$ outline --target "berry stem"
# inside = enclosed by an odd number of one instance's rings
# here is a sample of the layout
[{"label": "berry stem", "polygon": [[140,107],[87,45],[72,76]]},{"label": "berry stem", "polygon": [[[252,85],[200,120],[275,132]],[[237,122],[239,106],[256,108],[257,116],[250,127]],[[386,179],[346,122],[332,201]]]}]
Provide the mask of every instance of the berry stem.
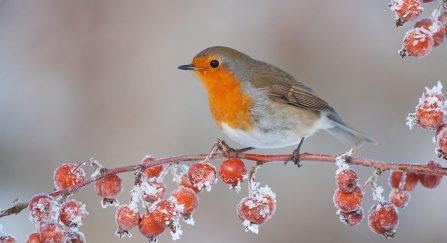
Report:
[{"label": "berry stem", "polygon": [[262,163],[258,162],[254,164],[250,172],[249,177],[248,188],[249,192],[249,196],[252,196],[257,193],[257,190],[255,178],[255,174],[257,170],[257,169],[261,164]]}]

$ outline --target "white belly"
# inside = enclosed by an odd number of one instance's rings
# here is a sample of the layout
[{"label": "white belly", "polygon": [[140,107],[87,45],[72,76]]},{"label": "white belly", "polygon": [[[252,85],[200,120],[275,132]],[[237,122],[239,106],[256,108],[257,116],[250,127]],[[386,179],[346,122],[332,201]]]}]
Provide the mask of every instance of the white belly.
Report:
[{"label": "white belly", "polygon": [[306,129],[301,129],[298,127],[292,127],[288,128],[282,127],[282,129],[261,129],[257,127],[252,128],[249,132],[246,131],[229,127],[226,123],[222,123],[222,131],[229,137],[233,140],[245,146],[257,148],[277,148],[295,145],[299,144],[299,143],[303,137],[308,137],[321,128],[328,128],[327,120],[325,117],[316,122],[314,126]]}]

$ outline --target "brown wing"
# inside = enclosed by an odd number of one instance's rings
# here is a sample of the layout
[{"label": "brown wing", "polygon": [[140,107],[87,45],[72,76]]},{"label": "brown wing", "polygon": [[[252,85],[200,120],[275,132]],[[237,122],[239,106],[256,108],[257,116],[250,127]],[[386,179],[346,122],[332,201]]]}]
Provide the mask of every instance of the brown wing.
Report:
[{"label": "brown wing", "polygon": [[295,106],[302,108],[314,110],[327,112],[334,115],[338,118],[338,116],[334,109],[326,102],[308,90],[296,86],[290,85],[276,84],[278,85],[273,85],[266,89],[267,95],[269,98],[277,102],[289,104]]},{"label": "brown wing", "polygon": [[269,98],[277,102],[288,104],[301,108],[319,111],[323,111],[333,115],[336,120],[341,120],[333,108],[326,102],[320,98],[309,88],[303,84],[295,80],[292,76],[276,67],[272,65],[258,61],[258,63],[262,63],[263,68],[257,70],[257,72],[252,76],[251,81],[254,87],[263,89]]}]

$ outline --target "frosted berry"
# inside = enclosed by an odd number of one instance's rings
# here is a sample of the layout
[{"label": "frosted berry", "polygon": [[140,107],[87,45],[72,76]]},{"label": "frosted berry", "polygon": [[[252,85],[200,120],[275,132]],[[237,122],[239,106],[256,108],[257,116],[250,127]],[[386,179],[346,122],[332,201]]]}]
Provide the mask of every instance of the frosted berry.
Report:
[{"label": "frosted berry", "polygon": [[198,187],[191,184],[187,176],[187,174],[184,174],[181,178],[181,180],[179,184],[179,186],[183,186],[191,189],[195,191],[196,194],[197,192],[197,194],[201,192],[205,188],[201,187],[200,190]]},{"label": "frosted berry", "polygon": [[383,203],[385,204],[377,204],[373,205],[369,211],[368,224],[371,230],[375,233],[383,235],[387,239],[394,236],[399,222],[398,217],[398,213],[394,205],[388,202]]},{"label": "frosted berry", "polygon": [[95,189],[97,194],[101,197],[109,199],[114,199],[118,197],[122,191],[123,190],[122,185],[122,181],[120,177],[118,175],[114,174],[110,174],[100,179],[95,182]]},{"label": "frosted berry", "polygon": [[407,206],[409,201],[410,201],[410,192],[408,191],[397,189],[392,189],[389,196],[389,200],[394,206],[398,207],[403,208]]},{"label": "frosted berry", "polygon": [[0,243],[15,243],[17,242],[15,238],[9,235],[0,235]]},{"label": "frosted berry", "polygon": [[84,180],[85,178],[85,173],[83,169],[79,167],[75,164],[63,164],[56,169],[53,176],[55,187],[58,191],[59,190],[65,189],[71,186]]},{"label": "frosted berry", "polygon": [[36,232],[37,233],[33,233],[28,236],[26,243],[41,243],[40,236],[40,234]]},{"label": "frosted berry", "polygon": [[421,15],[423,9],[421,0],[392,0],[391,6],[391,10],[393,10],[402,22],[405,22],[416,19]]},{"label": "frosted berry", "polygon": [[43,194],[39,194],[31,198],[29,202],[30,220],[34,223],[38,225],[42,225],[47,223],[57,218],[57,215],[58,207],[55,201],[53,201],[53,198],[47,195]]},{"label": "frosted berry", "polygon": [[163,227],[169,227],[173,226],[175,222],[177,222],[179,217],[179,213],[176,206],[172,201],[168,200],[161,200],[156,203],[153,208],[154,219],[157,224]]},{"label": "frosted berry", "polygon": [[400,189],[410,192],[414,190],[418,183],[418,177],[416,173],[410,172],[405,172],[405,179],[403,182],[402,179],[404,171],[392,171],[389,178],[389,183],[391,187],[391,188]]},{"label": "frosted berry", "polygon": [[67,239],[65,230],[63,226],[57,223],[49,223],[41,228],[41,239],[42,243],[66,243]]},{"label": "frosted berry", "polygon": [[355,171],[351,169],[344,169],[346,170],[341,170],[336,176],[336,184],[339,189],[344,192],[349,193],[353,191],[355,189],[357,185],[358,179],[357,175]]},{"label": "frosted berry", "polygon": [[[160,175],[164,168],[163,165],[156,165],[158,166],[153,166],[148,168],[143,171],[142,175],[145,180],[151,181],[155,181]],[[141,162],[141,164],[147,163],[152,161],[156,158],[150,156],[146,156]]]},{"label": "frosted berry", "polygon": [[270,208],[268,202],[253,196],[249,196],[242,199],[237,207],[237,212],[239,217],[243,222],[247,221],[251,224],[261,225],[267,221],[270,215]]},{"label": "frosted berry", "polygon": [[349,226],[355,226],[359,224],[362,220],[364,215],[364,211],[363,208],[360,208],[355,211],[351,212],[339,212],[340,216],[340,220],[344,223]]},{"label": "frosted berry", "polygon": [[[443,177],[443,175],[427,174],[419,173],[418,176],[419,182],[420,182],[422,186],[432,189],[437,187],[438,186],[439,186],[442,181]],[[442,166],[438,163],[434,161],[430,161],[425,164],[429,167],[434,168],[442,168]]]},{"label": "frosted berry", "polygon": [[86,243],[85,237],[83,233],[78,231],[72,231],[67,233],[67,243]]},{"label": "frosted berry", "polygon": [[363,193],[360,187],[356,186],[352,192],[348,193],[344,192],[339,189],[336,190],[333,197],[334,205],[342,212],[350,212],[355,211],[359,209],[363,201]]},{"label": "frosted berry", "polygon": [[66,202],[62,207],[60,213],[59,218],[63,224],[64,223],[67,227],[78,227],[83,224],[82,223],[85,217],[86,212],[85,209],[85,205],[75,200],[73,200]]},{"label": "frosted berry", "polygon": [[142,215],[139,221],[138,226],[141,233],[143,235],[147,238],[148,238],[149,242],[156,242],[154,238],[162,234],[166,227],[158,225],[155,220],[154,215],[154,214],[149,212]]},{"label": "frosted berry", "polygon": [[152,203],[153,203],[159,200],[163,199],[166,193],[166,187],[164,183],[159,183],[155,182],[151,181],[153,182],[145,182],[141,183],[140,187],[141,193],[142,191],[142,196],[147,202]]},{"label": "frosted berry", "polygon": [[209,163],[203,162],[199,162],[201,163],[196,163],[191,166],[188,171],[187,176],[190,183],[200,189],[205,188],[209,191],[210,191],[212,186],[215,184],[216,180],[216,176],[217,172],[215,167]]},{"label": "frosted berry", "polygon": [[422,28],[415,28],[409,30],[406,34],[403,41],[403,47],[399,52],[402,57],[406,56],[423,57],[430,53],[433,47],[434,43],[433,39],[430,33],[426,30]]},{"label": "frosted berry", "polygon": [[447,124],[443,124],[442,126],[437,129],[435,137],[436,142],[438,146],[442,153],[443,157],[447,157]]},{"label": "frosted berry", "polygon": [[414,26],[416,28],[423,28],[430,32],[432,35],[434,42],[433,48],[434,47],[436,47],[443,43],[445,36],[446,35],[444,26],[439,20],[435,20],[429,17],[430,18],[424,18],[418,21]]},{"label": "frosted berry", "polygon": [[243,181],[246,176],[247,171],[246,170],[245,164],[239,159],[229,159],[222,162],[219,168],[219,175],[223,182],[227,184],[233,185],[237,185],[238,183],[243,182]]},{"label": "frosted berry", "polygon": [[118,207],[116,212],[115,215],[115,223],[116,221],[118,227],[125,230],[130,230],[135,227],[138,223],[140,216],[136,204],[132,204],[132,206],[123,204]]},{"label": "frosted berry", "polygon": [[197,208],[198,204],[198,197],[196,193],[191,189],[186,187],[181,187],[171,192],[171,197],[176,199],[177,204],[181,210],[179,210],[181,215],[187,217],[191,215],[193,211]]},{"label": "frosted berry", "polygon": [[423,129],[428,130],[435,130],[439,128],[444,122],[444,117],[446,112],[445,107],[445,98],[443,94],[442,94],[440,90],[435,90],[443,87],[438,85],[439,86],[435,86],[432,90],[427,89],[427,94],[423,94],[419,101],[419,103],[416,107],[416,115],[418,119],[418,123]]}]

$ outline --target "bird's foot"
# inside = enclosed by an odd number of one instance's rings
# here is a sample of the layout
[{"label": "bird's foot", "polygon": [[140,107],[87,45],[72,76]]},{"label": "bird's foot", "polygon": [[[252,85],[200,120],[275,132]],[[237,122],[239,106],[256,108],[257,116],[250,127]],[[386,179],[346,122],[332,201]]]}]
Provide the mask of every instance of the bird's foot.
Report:
[{"label": "bird's foot", "polygon": [[216,142],[217,148],[217,149],[225,153],[225,155],[229,158],[233,158],[238,157],[239,154],[253,149],[255,148],[249,147],[244,148],[240,149],[237,149],[237,150],[229,146],[225,141],[219,139],[218,138]]},{"label": "bird's foot", "polygon": [[300,162],[300,149],[303,142],[305,138],[303,137],[300,142],[298,146],[293,152],[291,156],[284,164],[287,164],[288,161],[292,161],[298,168],[302,166],[302,164]]}]

